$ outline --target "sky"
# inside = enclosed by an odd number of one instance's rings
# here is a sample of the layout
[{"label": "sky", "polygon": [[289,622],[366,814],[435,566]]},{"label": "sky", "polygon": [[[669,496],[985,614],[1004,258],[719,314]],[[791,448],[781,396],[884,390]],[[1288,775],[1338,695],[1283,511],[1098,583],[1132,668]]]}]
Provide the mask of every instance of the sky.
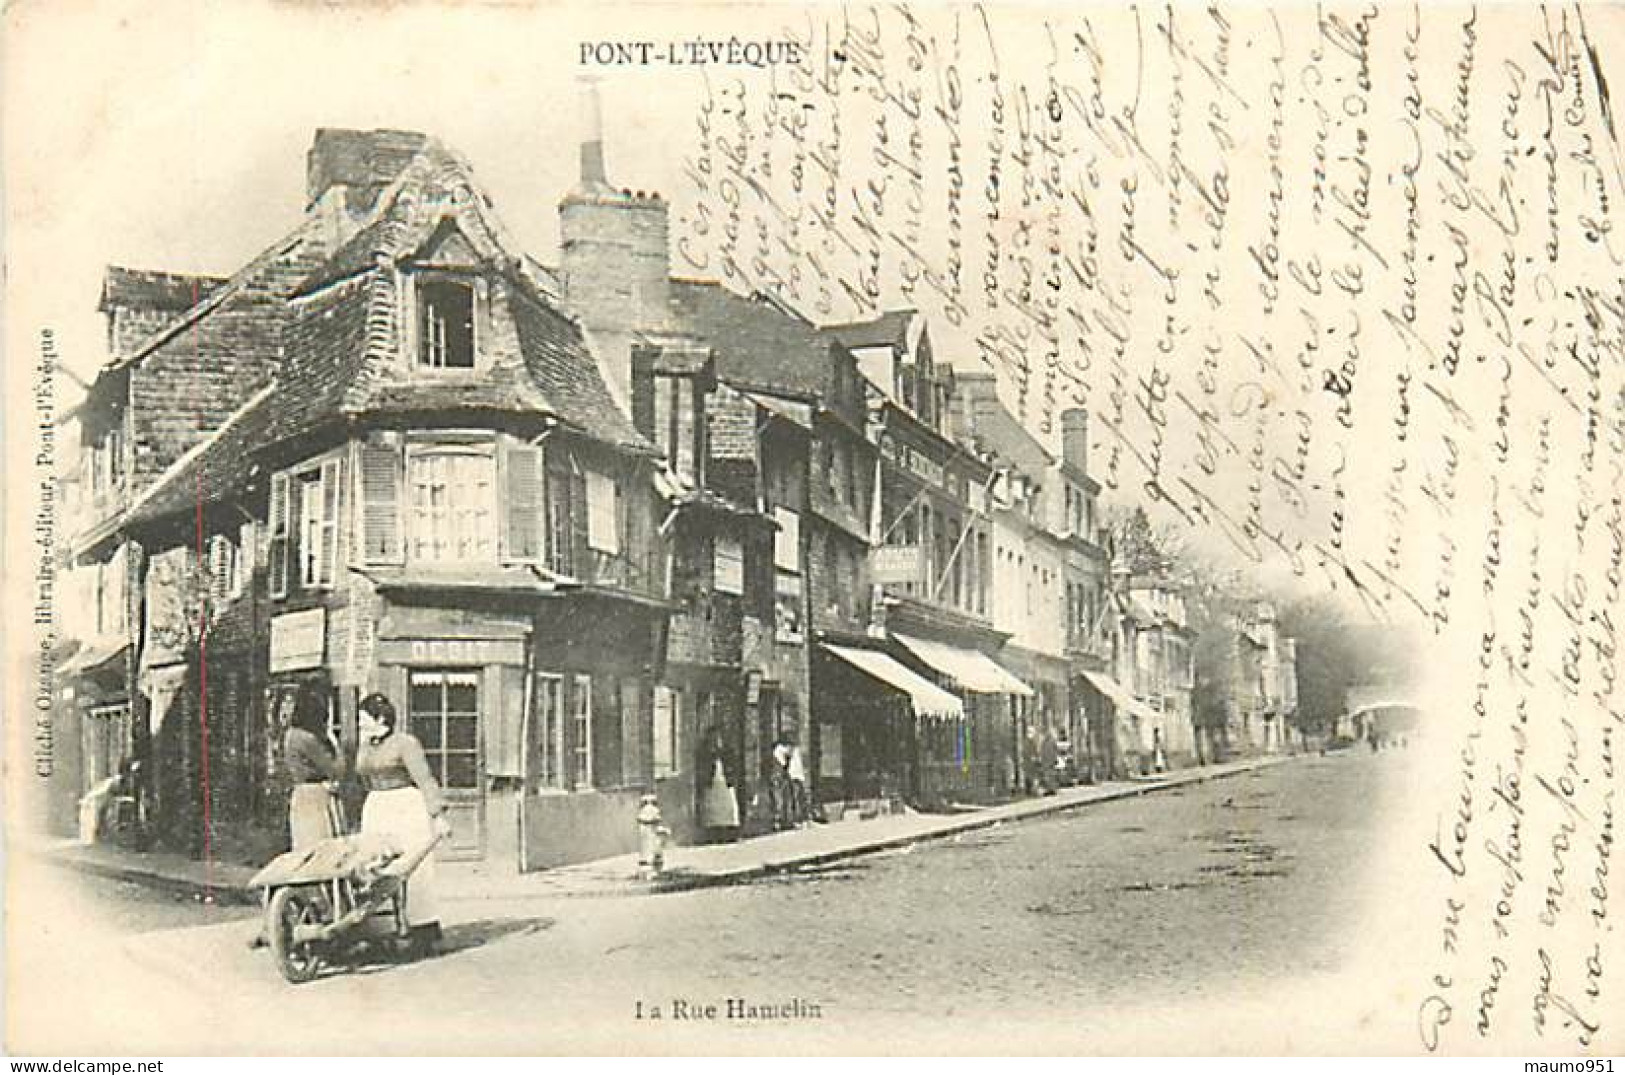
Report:
[{"label": "sky", "polygon": [[[13,344],[52,327],[71,369],[86,377],[104,360],[103,325],[95,307],[105,265],[228,274],[297,223],[304,203],[304,156],[317,127],[407,128],[438,136],[470,161],[507,227],[525,251],[550,262],[556,248],[556,204],[575,177],[582,111],[575,59],[579,29],[554,7],[371,5],[351,12],[321,5],[202,4],[164,0],[135,7],[64,0],[12,7],[5,81],[10,269]],[[602,81],[611,179],[634,189],[672,190],[688,130],[672,118],[690,116],[700,85],[689,72],[664,72],[659,80],[661,121],[651,115],[646,81],[610,76]],[[701,21],[640,8],[640,33],[693,31]],[[731,15],[725,24],[737,32],[749,21]]]}]

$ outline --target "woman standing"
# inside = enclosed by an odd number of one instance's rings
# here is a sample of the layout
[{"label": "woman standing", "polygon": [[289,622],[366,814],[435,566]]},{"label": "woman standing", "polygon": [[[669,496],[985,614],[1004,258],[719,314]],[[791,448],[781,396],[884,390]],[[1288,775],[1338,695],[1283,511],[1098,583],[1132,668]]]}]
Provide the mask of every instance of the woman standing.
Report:
[{"label": "woman standing", "polygon": [[[435,834],[446,835],[450,830],[442,793],[429,768],[421,743],[410,733],[398,730],[396,708],[382,693],[372,693],[362,700],[357,711],[360,736],[355,768],[369,790],[362,809],[361,833],[388,836],[404,851],[423,845]],[[432,853],[413,872],[405,894],[405,916],[413,940],[422,952],[432,951],[441,938],[440,918],[435,896],[434,857]]]},{"label": "woman standing", "polygon": [[338,805],[328,782],[339,780],[343,772],[343,761],[327,738],[327,706],[323,694],[318,688],[307,685],[297,695],[291,720],[283,740],[284,765],[292,785],[289,803],[290,848],[299,850],[339,834]]}]

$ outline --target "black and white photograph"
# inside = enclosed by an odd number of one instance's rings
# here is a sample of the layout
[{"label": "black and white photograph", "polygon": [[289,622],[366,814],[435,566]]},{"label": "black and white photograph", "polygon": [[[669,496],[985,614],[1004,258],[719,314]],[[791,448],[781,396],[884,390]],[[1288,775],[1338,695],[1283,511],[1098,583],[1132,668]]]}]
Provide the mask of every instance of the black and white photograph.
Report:
[{"label": "black and white photograph", "polygon": [[1612,92],[1625,83],[1625,16],[1616,5],[815,3],[204,3],[23,0],[4,12],[6,439],[6,1051],[13,1056],[1061,1055],[1607,1058],[1622,1048],[1615,819],[1625,708],[1617,688],[1625,447],[1625,168]]}]

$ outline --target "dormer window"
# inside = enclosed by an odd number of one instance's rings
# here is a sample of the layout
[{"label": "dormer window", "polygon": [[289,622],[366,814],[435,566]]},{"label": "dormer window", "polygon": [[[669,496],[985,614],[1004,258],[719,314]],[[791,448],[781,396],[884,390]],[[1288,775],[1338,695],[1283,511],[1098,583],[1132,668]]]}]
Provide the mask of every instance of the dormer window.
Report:
[{"label": "dormer window", "polygon": [[419,304],[419,337],[418,362],[420,367],[432,369],[472,369],[475,365],[474,334],[474,288],[469,282],[451,279],[432,278],[419,281],[417,289]]}]

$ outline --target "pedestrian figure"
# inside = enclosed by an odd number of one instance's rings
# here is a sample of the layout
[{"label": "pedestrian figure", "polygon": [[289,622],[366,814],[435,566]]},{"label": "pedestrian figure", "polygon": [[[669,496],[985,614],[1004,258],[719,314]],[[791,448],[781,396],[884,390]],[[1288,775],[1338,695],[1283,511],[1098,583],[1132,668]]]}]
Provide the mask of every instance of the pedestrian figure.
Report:
[{"label": "pedestrian figure", "polygon": [[1059,752],[1056,737],[1052,726],[1046,725],[1044,733],[1039,749],[1039,789],[1041,794],[1046,796],[1055,794]]},{"label": "pedestrian figure", "polygon": [[790,822],[798,827],[808,824],[811,817],[810,798],[803,755],[798,744],[790,744],[786,764],[786,773],[789,785],[790,799]]},{"label": "pedestrian figure", "polygon": [[[372,693],[359,704],[359,725],[361,737],[356,759],[356,771],[369,788],[361,816],[361,833],[388,837],[405,851],[420,847],[437,832],[442,836],[450,833],[442,791],[429,768],[421,742],[407,731],[397,729],[397,716],[393,704],[381,693]],[[421,954],[429,954],[438,946],[442,934],[435,888],[434,854],[429,854],[412,874],[405,899],[405,915],[414,943]]]},{"label": "pedestrian figure", "polygon": [[290,849],[299,850],[340,833],[339,806],[331,784],[343,776],[345,762],[328,738],[328,710],[324,694],[317,686],[306,684],[297,694],[290,724],[283,737],[284,766],[292,786],[289,803]]},{"label": "pedestrian figure", "polygon": [[1038,789],[1037,771],[1040,765],[1040,751],[1036,727],[1028,726],[1023,742],[1022,758],[1023,762],[1022,767],[1024,775],[1023,789],[1026,794],[1033,795]]},{"label": "pedestrian figure", "polygon": [[776,742],[771,755],[769,779],[770,808],[773,828],[779,831],[791,827],[791,785],[788,770],[791,747],[781,736]]}]

